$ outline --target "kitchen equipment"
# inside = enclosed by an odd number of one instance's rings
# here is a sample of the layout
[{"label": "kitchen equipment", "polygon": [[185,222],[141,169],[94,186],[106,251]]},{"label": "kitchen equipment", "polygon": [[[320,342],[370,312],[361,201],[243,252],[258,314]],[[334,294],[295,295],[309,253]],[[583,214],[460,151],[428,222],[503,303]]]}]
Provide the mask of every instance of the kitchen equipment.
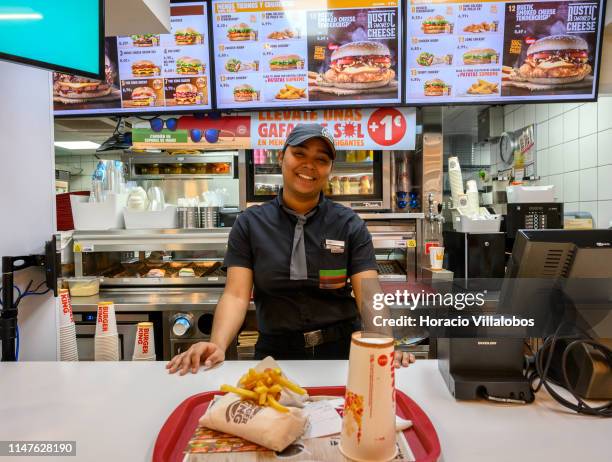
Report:
[{"label": "kitchen equipment", "polygon": [[505,273],[505,237],[503,232],[491,233],[467,233],[452,231],[444,231],[443,236],[445,251],[447,255],[446,269],[453,272],[455,279],[472,278],[482,279],[487,278],[503,278]]},{"label": "kitchen equipment", "polygon": [[339,448],[343,455],[352,460],[365,461],[387,461],[393,459],[397,452],[395,433],[395,388],[394,343],[393,339],[360,332],[352,333],[350,352],[348,380],[346,389],[341,436]]},{"label": "kitchen equipment", "polygon": [[124,228],[123,210],[127,203],[127,194],[122,194],[108,193],[104,202],[100,203],[89,203],[88,197],[71,195],[70,197],[74,227],[77,230],[96,230],[119,229]]},{"label": "kitchen equipment", "polygon": [[132,210],[127,207],[124,211],[125,229],[173,229],[178,227],[177,208],[175,205],[166,204],[164,209],[160,211],[138,210]]},{"label": "kitchen equipment", "polygon": [[533,186],[519,185],[511,185],[506,187],[507,202],[508,204],[513,203],[555,203],[555,192],[554,185]]},{"label": "kitchen equipment", "polygon": [[178,221],[178,227],[182,229],[191,229],[199,227],[199,208],[191,206],[191,207],[177,207]]},{"label": "kitchen equipment", "polygon": [[[136,327],[139,322],[153,322],[155,350],[161,361],[163,331],[161,322],[162,316],[162,312],[140,312],[136,313],[124,312],[116,312],[116,320],[119,348],[119,360],[132,360],[136,336]],[[97,315],[96,311],[79,311],[79,306],[75,304],[75,309],[74,316],[79,357],[79,361],[93,361],[95,357],[95,334]]]},{"label": "kitchen equipment", "polygon": [[563,203],[509,203],[507,206],[507,213],[504,221],[506,234],[509,239],[514,239],[519,229],[563,229],[563,211],[564,207]]},{"label": "kitchen equipment", "polygon": [[199,207],[199,228],[214,228],[219,227],[220,223],[220,213],[221,207]]},{"label": "kitchen equipment", "polygon": [[457,215],[453,224],[455,231],[465,233],[495,233],[500,231],[501,223],[501,215],[489,215],[488,218],[482,217],[474,217],[463,215]]},{"label": "kitchen equipment", "polygon": [[[326,196],[355,210],[391,210],[391,187],[394,182],[391,176],[391,153],[379,151],[342,151],[338,150],[325,192]],[[248,150],[240,153],[239,176],[246,180],[240,182],[240,208],[244,209],[251,205],[265,202],[274,198],[282,186],[282,174],[280,165],[277,161],[279,150]],[[265,163],[261,163],[261,151],[263,151]]]}]

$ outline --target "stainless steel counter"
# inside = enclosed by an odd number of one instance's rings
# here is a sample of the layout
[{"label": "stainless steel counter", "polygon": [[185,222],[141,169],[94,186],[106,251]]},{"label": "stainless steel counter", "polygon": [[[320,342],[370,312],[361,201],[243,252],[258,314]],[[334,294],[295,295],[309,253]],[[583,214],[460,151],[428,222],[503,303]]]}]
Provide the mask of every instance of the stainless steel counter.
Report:
[{"label": "stainless steel counter", "polygon": [[359,217],[365,220],[383,220],[406,219],[425,219],[425,213],[415,212],[399,212],[387,213],[365,212],[358,212]]},{"label": "stainless steel counter", "polygon": [[[78,312],[97,311],[98,301],[113,301],[116,311],[148,311],[206,311],[213,312],[224,288],[216,288],[200,288],[196,289],[148,288],[144,289],[136,288],[131,289],[123,288],[119,290],[108,289],[102,290],[99,295],[88,297],[72,297],[73,311]],[[251,303],[249,309],[254,310],[254,304]]]}]

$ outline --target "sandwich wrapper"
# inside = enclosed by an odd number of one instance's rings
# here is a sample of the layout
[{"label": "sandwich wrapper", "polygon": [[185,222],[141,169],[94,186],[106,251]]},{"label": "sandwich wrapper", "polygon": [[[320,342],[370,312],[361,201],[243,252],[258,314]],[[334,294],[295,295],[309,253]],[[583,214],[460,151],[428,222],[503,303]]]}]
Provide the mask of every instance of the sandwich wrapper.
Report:
[{"label": "sandwich wrapper", "polygon": [[[290,412],[282,413],[270,407],[263,407],[231,393],[215,398],[199,421],[199,426],[240,437],[274,451],[282,451],[299,438],[307,439],[340,434],[342,423],[341,415],[345,399],[336,397],[299,395],[284,388],[279,399],[279,403],[289,408]],[[267,357],[254,368],[258,373],[268,368],[279,368],[277,362],[271,357]],[[412,426],[412,422],[396,416],[396,431],[402,431]]]},{"label": "sandwich wrapper", "polygon": [[[272,450],[277,451],[282,451],[302,435],[306,425],[307,417],[301,408],[308,397],[298,395],[283,388],[279,402],[290,409],[287,413],[280,412],[273,408],[260,406],[248,400],[244,400],[235,394],[229,393],[211,403],[205,414],[199,419],[199,425],[214,430],[238,436]],[[279,367],[272,357],[267,357],[254,368],[258,372],[262,372],[267,368],[275,368]]]}]

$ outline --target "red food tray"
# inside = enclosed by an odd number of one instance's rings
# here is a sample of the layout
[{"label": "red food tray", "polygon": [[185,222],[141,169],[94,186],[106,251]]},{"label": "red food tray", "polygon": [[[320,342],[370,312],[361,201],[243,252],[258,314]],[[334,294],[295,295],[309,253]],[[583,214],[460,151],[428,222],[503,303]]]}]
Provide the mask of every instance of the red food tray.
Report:
[{"label": "red food tray", "polygon": [[[184,456],[183,452],[197,427],[199,419],[204,413],[215,395],[222,395],[222,392],[213,391],[198,394],[188,398],[179,405],[168,418],[160,430],[155,445],[153,455],[153,462],[182,461]],[[434,427],[426,414],[415,402],[401,391],[396,390],[397,415],[413,422],[412,427],[404,431],[405,436],[417,462],[434,462],[439,458],[441,450],[437,434]],[[345,393],[345,387],[341,386],[333,387],[305,387],[311,396],[336,396],[343,397]]]}]

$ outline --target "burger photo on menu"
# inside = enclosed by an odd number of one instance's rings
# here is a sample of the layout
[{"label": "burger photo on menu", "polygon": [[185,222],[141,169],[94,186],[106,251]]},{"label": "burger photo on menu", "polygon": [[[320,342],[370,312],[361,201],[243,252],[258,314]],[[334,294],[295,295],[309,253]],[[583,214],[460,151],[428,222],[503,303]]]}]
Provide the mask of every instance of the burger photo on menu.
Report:
[{"label": "burger photo on menu", "polygon": [[497,64],[499,61],[499,55],[496,50],[489,48],[476,48],[467,51],[463,55],[463,63],[466,65],[474,65],[493,64]]},{"label": "burger photo on menu", "polygon": [[303,69],[304,67],[304,59],[298,55],[294,54],[289,55],[279,55],[275,56],[269,60],[269,66],[271,71],[281,71]]},{"label": "burger photo on menu", "polygon": [[242,22],[242,23],[235,24],[228,28],[227,35],[228,40],[233,41],[241,41],[256,40],[256,34],[254,30],[246,23]]},{"label": "burger photo on menu", "polygon": [[237,85],[233,90],[233,97],[235,102],[246,102],[257,101],[259,98],[257,91],[251,86],[247,84]]},{"label": "burger photo on menu", "polygon": [[151,76],[160,75],[160,68],[156,64],[149,60],[140,60],[132,63],[131,67],[132,71],[132,75],[135,77],[146,77]]},{"label": "burger photo on menu", "polygon": [[427,80],[424,84],[424,96],[431,96],[438,97],[443,96],[450,95],[450,87],[442,80],[437,78],[435,79]]},{"label": "burger photo on menu", "polygon": [[202,63],[199,59],[186,56],[177,59],[176,64],[176,70],[177,74],[186,75],[198,75],[203,73],[204,67]]},{"label": "burger photo on menu", "polygon": [[158,46],[160,42],[160,38],[159,35],[153,34],[134,34],[136,35],[131,35],[132,45],[136,47],[147,47]]},{"label": "burger photo on menu", "polygon": [[422,22],[421,28],[424,34],[435,34],[452,33],[452,25],[444,16],[440,15],[429,17]]},{"label": "burger photo on menu", "polygon": [[108,56],[105,56],[105,80],[100,80],[60,73],[53,73],[53,99],[57,110],[59,104],[73,105],[78,103],[120,101],[120,93],[118,88],[113,85],[117,74]]},{"label": "burger photo on menu", "polygon": [[203,40],[202,34],[196,30],[190,27],[186,27],[188,28],[178,30],[174,33],[175,41],[176,45],[187,45],[202,44]]},{"label": "burger photo on menu", "polygon": [[541,84],[557,85],[577,82],[582,80],[591,73],[592,69],[588,63],[589,49],[587,42],[582,37],[571,35],[554,35],[537,40],[528,47],[525,61],[518,70],[518,75],[526,81]]},{"label": "burger photo on menu", "polygon": [[362,41],[345,44],[339,47],[330,56],[330,68],[324,73],[321,81],[316,81],[320,85],[330,85],[340,88],[363,91],[374,88],[388,86],[395,76],[395,72],[391,67],[391,55],[388,47],[382,43],[370,41]]},{"label": "burger photo on menu", "polygon": [[180,105],[196,105],[199,94],[198,88],[194,85],[190,83],[184,83],[177,86],[174,93],[175,104]]},{"label": "burger photo on menu", "polygon": [[131,95],[130,106],[135,107],[154,106],[157,98],[156,92],[151,88],[147,86],[141,86],[133,89]]}]

